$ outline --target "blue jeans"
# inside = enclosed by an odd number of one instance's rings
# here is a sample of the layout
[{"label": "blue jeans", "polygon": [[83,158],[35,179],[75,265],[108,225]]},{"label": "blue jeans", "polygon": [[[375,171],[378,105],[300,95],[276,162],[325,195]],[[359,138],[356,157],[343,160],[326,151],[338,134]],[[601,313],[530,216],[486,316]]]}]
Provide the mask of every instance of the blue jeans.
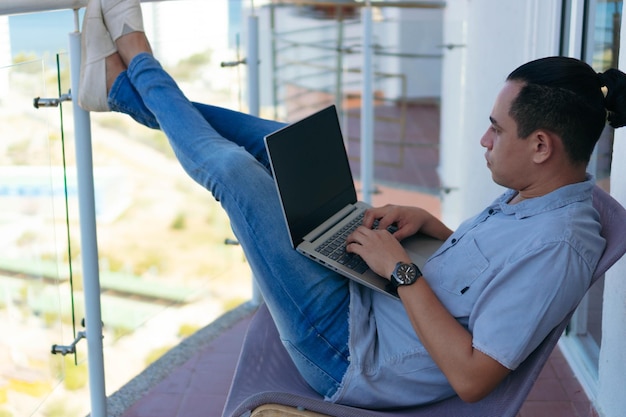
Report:
[{"label": "blue jeans", "polygon": [[[265,135],[283,126],[283,124],[220,108],[191,102],[185,97],[174,81],[150,54],[144,53],[135,57],[127,70],[117,78],[109,93],[109,104],[112,110],[128,114],[137,121],[149,127],[163,129],[180,163],[193,179],[212,193],[228,214],[234,232],[242,247],[281,336],[282,341],[300,372],[310,385],[322,395],[331,396],[337,389],[348,366],[349,359],[348,336],[349,289],[346,279],[297,253],[291,246],[274,183],[270,171],[263,140]],[[231,285],[238,285],[235,279]]]}]

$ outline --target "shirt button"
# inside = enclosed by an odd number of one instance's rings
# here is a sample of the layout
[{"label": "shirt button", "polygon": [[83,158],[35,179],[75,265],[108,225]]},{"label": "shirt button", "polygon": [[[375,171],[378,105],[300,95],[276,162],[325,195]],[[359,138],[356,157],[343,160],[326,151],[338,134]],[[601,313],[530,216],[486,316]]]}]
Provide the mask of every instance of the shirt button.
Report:
[{"label": "shirt button", "polygon": [[451,241],[451,245],[452,243],[454,245],[457,241],[456,237],[455,239],[454,237]]},{"label": "shirt button", "polygon": [[489,216],[490,215],[494,214],[495,210],[494,209],[490,209],[488,212]]}]

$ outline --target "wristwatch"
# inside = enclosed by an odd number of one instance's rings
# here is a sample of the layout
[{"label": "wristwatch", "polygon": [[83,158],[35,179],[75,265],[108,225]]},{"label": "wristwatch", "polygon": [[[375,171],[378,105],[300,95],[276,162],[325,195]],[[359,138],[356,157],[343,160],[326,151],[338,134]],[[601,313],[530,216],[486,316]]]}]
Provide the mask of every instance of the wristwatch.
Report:
[{"label": "wristwatch", "polygon": [[416,282],[417,280],[422,274],[418,267],[413,263],[408,263],[398,262],[395,267],[390,279],[391,285],[395,289],[400,286],[410,285]]}]

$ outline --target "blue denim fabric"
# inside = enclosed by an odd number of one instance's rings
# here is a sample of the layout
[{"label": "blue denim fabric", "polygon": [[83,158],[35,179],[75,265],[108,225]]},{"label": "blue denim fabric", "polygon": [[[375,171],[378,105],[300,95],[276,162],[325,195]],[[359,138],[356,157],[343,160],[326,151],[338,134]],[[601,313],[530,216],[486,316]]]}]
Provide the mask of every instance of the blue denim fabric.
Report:
[{"label": "blue denim fabric", "polygon": [[[193,179],[212,193],[228,214],[234,232],[242,247],[284,343],[299,370],[310,385],[322,395],[331,396],[338,389],[349,362],[348,338],[349,286],[346,279],[297,253],[291,246],[274,183],[269,170],[263,139],[266,134],[280,128],[283,124],[216,107],[189,102],[174,81],[150,54],[140,54],[133,59],[128,69],[117,78],[109,95],[109,104],[112,110],[125,113],[146,126],[163,130],[182,166]],[[238,285],[234,276],[232,285]]]}]

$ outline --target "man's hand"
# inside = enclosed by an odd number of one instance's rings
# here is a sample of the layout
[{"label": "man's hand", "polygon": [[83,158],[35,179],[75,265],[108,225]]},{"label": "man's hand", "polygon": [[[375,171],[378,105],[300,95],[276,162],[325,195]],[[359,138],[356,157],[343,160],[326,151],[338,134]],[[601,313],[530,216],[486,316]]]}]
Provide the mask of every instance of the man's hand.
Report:
[{"label": "man's hand", "polygon": [[376,221],[378,221],[377,229],[384,230],[393,225],[396,229],[393,235],[396,239],[400,241],[419,232],[426,234],[440,240],[445,240],[452,232],[441,221],[425,210],[417,207],[389,205],[386,206],[367,210],[364,217],[363,226],[372,229]]},{"label": "man's hand", "polygon": [[[346,250],[360,256],[374,272],[383,277],[389,278],[397,262],[411,262],[410,258],[399,242],[405,238],[413,235],[419,231],[444,241],[452,232],[435,217],[421,208],[404,206],[387,205],[383,207],[369,209],[365,212],[363,224],[348,237]],[[393,226],[393,233],[388,231],[389,226]]]},{"label": "man's hand", "polygon": [[430,215],[423,210],[415,207],[400,206],[392,205],[387,205],[383,207],[368,209],[364,215],[363,224],[364,227],[372,229],[377,221],[376,229],[384,230],[393,225],[397,230],[393,233],[397,240],[401,240],[416,233],[421,227]]},{"label": "man's hand", "polygon": [[372,229],[364,226],[360,226],[348,237],[347,242],[346,251],[359,255],[375,273],[389,279],[395,267],[396,263],[400,261],[407,262],[411,262],[406,252],[398,240],[396,236],[391,234],[386,228]]}]

